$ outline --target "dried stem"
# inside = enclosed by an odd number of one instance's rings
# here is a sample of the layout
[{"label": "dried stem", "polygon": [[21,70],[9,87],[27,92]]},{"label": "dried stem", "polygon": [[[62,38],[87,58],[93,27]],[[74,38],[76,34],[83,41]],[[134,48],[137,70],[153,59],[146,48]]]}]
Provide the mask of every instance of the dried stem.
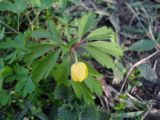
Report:
[{"label": "dried stem", "polygon": [[142,59],[134,64],[129,70],[125,78],[120,90],[120,94],[122,92],[126,83],[129,76],[134,69],[136,67],[142,64],[147,61],[147,60],[151,58],[157,54],[160,53],[160,51],[157,51],[147,57]]}]

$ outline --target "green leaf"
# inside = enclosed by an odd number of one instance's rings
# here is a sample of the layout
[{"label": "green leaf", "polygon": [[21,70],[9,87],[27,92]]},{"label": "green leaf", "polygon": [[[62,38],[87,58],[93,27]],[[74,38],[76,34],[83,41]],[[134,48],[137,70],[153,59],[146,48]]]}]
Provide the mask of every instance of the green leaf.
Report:
[{"label": "green leaf", "polygon": [[53,46],[49,44],[39,44],[37,45],[31,46],[27,48],[29,51],[25,56],[24,59],[26,62],[31,62],[36,59],[40,57],[48,52],[52,49],[53,49]]},{"label": "green leaf", "polygon": [[113,26],[116,31],[116,32],[120,32],[120,30],[121,30],[119,17],[116,15],[112,14],[109,18],[109,19]]},{"label": "green leaf", "polygon": [[59,0],[59,7],[64,10],[65,7],[66,9],[67,5],[68,0]]},{"label": "green leaf", "polygon": [[15,48],[17,45],[15,41],[10,39],[5,40],[7,41],[0,42],[0,49],[6,49],[11,48]]},{"label": "green leaf", "polygon": [[60,34],[58,33],[55,23],[51,20],[49,20],[48,23],[49,32],[50,32],[52,36],[52,40],[55,41],[59,41],[60,43],[61,39]]},{"label": "green leaf", "polygon": [[104,26],[104,27],[99,28],[91,32],[85,39],[88,40],[108,40],[115,41],[116,37],[117,37],[114,31],[111,29]]},{"label": "green leaf", "polygon": [[26,85],[25,88],[26,86],[26,90],[28,93],[32,93],[34,91],[35,87],[35,85],[32,80],[31,77],[29,77],[25,84]]},{"label": "green leaf", "polygon": [[143,51],[147,51],[151,50],[155,47],[156,43],[152,40],[141,40],[137,42],[132,44],[129,48],[129,50],[140,52]]},{"label": "green leaf", "polygon": [[0,33],[0,41],[4,38],[5,32],[5,27],[3,27],[1,32]]},{"label": "green leaf", "polygon": [[8,63],[9,64],[13,63],[16,58],[16,51],[13,52],[9,54],[4,57],[4,60],[9,60]]},{"label": "green leaf", "polygon": [[75,93],[78,98],[83,98],[84,99],[86,103],[93,103],[94,97],[89,88],[82,82],[83,83],[75,82],[71,80],[71,83]]},{"label": "green leaf", "polygon": [[99,114],[99,120],[111,120],[110,117],[110,112],[109,114],[106,110],[100,109],[102,110],[98,110]]},{"label": "green leaf", "polygon": [[101,78],[103,75],[95,70],[95,68],[88,63],[83,61],[87,66],[88,67],[89,75],[97,78]]},{"label": "green leaf", "polygon": [[17,9],[16,8],[12,2],[5,0],[7,1],[4,1],[0,2],[0,11],[10,11],[16,13],[17,13]]},{"label": "green leaf", "polygon": [[18,64],[17,63],[14,67],[14,71],[16,74],[16,80],[20,80],[18,81],[23,80],[27,79],[28,75],[29,77],[29,70],[23,66],[21,66]]},{"label": "green leaf", "polygon": [[64,85],[59,86],[59,85],[55,87],[54,93],[54,97],[55,99],[64,100],[68,99],[69,95],[69,91],[70,92],[67,86],[62,86]]},{"label": "green leaf", "polygon": [[26,101],[25,105],[23,109],[19,114],[16,119],[17,120],[22,120],[28,112],[30,110],[32,103],[31,105],[31,101]]},{"label": "green leaf", "polygon": [[15,0],[15,2],[13,3],[9,1],[6,1],[0,2],[0,11],[10,11],[16,13],[20,15],[27,7],[27,0]]},{"label": "green leaf", "polygon": [[145,80],[147,80],[153,83],[157,83],[158,81],[157,82],[158,78],[158,77],[156,73],[151,67],[149,64],[142,64],[137,68],[139,68],[141,75],[141,76],[145,78]]},{"label": "green leaf", "polygon": [[17,83],[15,88],[17,92],[21,93],[24,97],[28,94],[33,92],[35,88],[35,85],[32,80],[31,77],[26,78],[28,79],[21,80]]},{"label": "green leaf", "polygon": [[40,38],[38,39],[43,38],[52,39],[52,37],[51,33],[46,30],[41,28],[42,29],[40,29],[33,31],[32,30],[31,36],[34,38]]},{"label": "green leaf", "polygon": [[42,110],[43,109],[39,108],[32,107],[31,112],[32,110],[32,114],[38,118],[40,119],[38,120],[49,120],[47,116]]},{"label": "green leaf", "polygon": [[77,117],[77,113],[75,109],[74,110],[70,104],[70,106],[68,105],[64,105],[58,108],[58,119],[61,120],[76,120]]},{"label": "green leaf", "polygon": [[124,78],[123,73],[121,70],[116,67],[115,67],[113,71],[114,72],[114,76],[113,83],[115,84],[119,84],[123,79]]},{"label": "green leaf", "polygon": [[31,3],[33,7],[38,7],[40,9],[46,9],[52,6],[53,2],[55,1],[53,0],[30,0]]},{"label": "green leaf", "polygon": [[88,87],[91,91],[91,92],[96,94],[97,96],[101,96],[102,94],[102,85],[100,83],[100,81],[99,81],[93,77],[88,77],[84,82]]},{"label": "green leaf", "polygon": [[39,61],[36,61],[36,63],[33,62],[33,66],[32,75],[33,80],[37,83],[43,78],[46,79],[53,68],[54,67],[60,53],[60,50],[59,50],[57,51],[55,52],[57,53],[50,52],[52,53],[50,53],[45,57]]},{"label": "green leaf", "polygon": [[21,15],[20,14],[27,8],[27,0],[15,0],[15,5],[14,3],[16,10],[17,8],[17,14]]},{"label": "green leaf", "polygon": [[55,23],[51,20],[49,20],[48,23],[48,31],[44,29],[41,28],[41,29],[36,30],[32,32],[31,36],[34,38],[45,38],[51,40],[53,41],[51,42],[60,42],[61,40],[61,38],[59,32],[57,30]]},{"label": "green leaf", "polygon": [[115,84],[119,84],[124,78],[124,74],[126,73],[126,69],[124,67],[122,63],[121,63],[117,60],[114,61],[115,65],[115,68],[113,70],[114,76],[113,83]]},{"label": "green leaf", "polygon": [[114,42],[99,41],[94,41],[96,42],[89,42],[88,45],[93,47],[100,51],[111,55],[118,58],[119,57],[123,55],[123,52],[118,44]]},{"label": "green leaf", "polygon": [[68,81],[68,77],[70,69],[69,64],[70,66],[70,61],[69,56],[68,58],[64,60],[61,64],[59,64],[57,68],[53,73],[54,74],[52,74],[55,79],[57,82],[57,84],[61,85],[59,84],[67,85]]},{"label": "green leaf", "polygon": [[4,68],[0,70],[0,91],[1,91],[3,87],[1,86],[3,86],[3,82],[5,78],[11,75],[13,71],[12,70],[10,67],[6,66]]},{"label": "green leaf", "polygon": [[19,60],[23,60],[22,59],[25,53],[25,48],[26,42],[25,35],[23,34],[18,34],[15,38],[14,40],[13,40],[9,38],[5,41],[0,42],[0,49],[11,49],[12,51],[12,53],[8,54],[10,55],[7,55],[5,59],[8,59],[6,60],[10,59],[10,60],[9,64],[10,63],[17,59]]},{"label": "green leaf", "polygon": [[92,13],[87,13],[89,14],[84,14],[80,20],[79,22],[78,33],[79,39],[81,39],[84,35],[85,33],[89,31],[89,30],[95,22],[95,15]]},{"label": "green leaf", "polygon": [[0,99],[1,97],[0,102],[0,106],[4,106],[9,103],[11,102],[11,95],[8,93],[6,93],[8,92],[4,90],[0,92]]},{"label": "green leaf", "polygon": [[83,46],[84,49],[95,59],[97,59],[95,60],[101,64],[101,65],[106,67],[109,68],[113,69],[114,68],[114,64],[113,60],[110,56],[106,54],[101,52],[94,48],[89,46]]},{"label": "green leaf", "polygon": [[97,110],[96,106],[92,105],[89,105],[87,106],[83,109],[82,115],[81,113],[80,118],[79,120],[99,120],[99,114]]},{"label": "green leaf", "polygon": [[7,66],[5,66],[1,71],[0,69],[0,73],[1,77],[5,78],[11,75],[13,72],[12,68],[11,68]]},{"label": "green leaf", "polygon": [[0,49],[6,49],[13,48],[20,49],[24,49],[25,47],[26,39],[25,41],[25,36],[22,34],[20,34],[16,36],[14,40],[10,39],[8,39],[5,41],[0,42]]}]

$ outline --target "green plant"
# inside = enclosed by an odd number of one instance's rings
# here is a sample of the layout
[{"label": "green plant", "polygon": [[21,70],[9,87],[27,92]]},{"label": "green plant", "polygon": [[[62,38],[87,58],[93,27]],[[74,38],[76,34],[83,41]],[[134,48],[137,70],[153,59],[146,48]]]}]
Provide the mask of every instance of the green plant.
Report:
[{"label": "green plant", "polygon": [[[23,33],[19,33],[15,38],[15,40],[9,39],[3,40],[0,44],[0,48],[6,50],[11,50],[10,54],[5,56],[4,61],[9,59],[9,63],[13,63],[20,61],[24,61],[26,66],[27,67],[23,67],[18,64],[12,68],[16,73],[15,80],[19,81],[16,86],[16,90],[20,92],[25,97],[27,93],[31,93],[35,87],[35,84],[38,84],[41,80],[46,79],[52,74],[52,76],[56,81],[58,85],[64,85],[68,86],[70,82],[68,78],[70,71],[70,64],[75,60],[71,56],[73,55],[79,59],[80,57],[78,52],[82,52],[81,56],[85,56],[84,51],[77,49],[82,48],[85,50],[102,65],[107,68],[114,69],[115,65],[111,55],[117,58],[122,55],[122,51],[116,42],[116,34],[110,29],[106,27],[102,27],[95,30],[91,32],[84,38],[83,36],[87,33],[94,22],[94,14],[86,14],[79,20],[78,35],[74,35],[74,38],[70,39],[65,38],[68,41],[63,41],[61,36],[56,27],[55,23],[49,19],[48,24],[48,28],[49,29],[45,30],[41,28],[37,30]],[[96,79],[97,75],[91,74],[89,69],[89,76],[84,83],[71,82],[73,87],[76,94],[79,98],[83,97],[87,102],[91,102],[94,97],[93,93],[101,93],[101,89],[100,84]],[[28,41],[30,36],[34,38],[39,40],[43,38],[47,39],[43,42]],[[28,83],[31,88],[24,88],[28,86]],[[96,84],[96,86],[89,85],[91,84]],[[83,93],[79,91],[84,90]],[[21,78],[22,74],[24,76]],[[20,79],[17,77],[20,76]],[[24,77],[24,80],[21,79]],[[97,94],[100,95],[102,94]]]},{"label": "green plant", "polygon": [[[67,102],[71,100],[82,101],[84,100],[87,104],[93,103],[96,96],[102,96],[102,87],[100,79],[103,75],[96,71],[92,63],[93,59],[94,59],[105,68],[110,69],[114,71],[116,68],[116,64],[114,61],[119,59],[123,54],[122,50],[117,42],[117,35],[112,29],[104,26],[95,29],[96,15],[93,13],[85,13],[78,19],[73,20],[64,15],[64,19],[60,17],[58,19],[50,15],[50,4],[54,2],[51,0],[45,2],[40,0],[39,1],[33,0],[14,0],[14,2],[10,1],[0,1],[0,10],[7,14],[17,17],[17,21],[11,24],[4,18],[7,22],[13,26],[8,25],[1,20],[3,25],[0,40],[0,56],[1,54],[0,63],[0,96],[4,99],[0,99],[0,106],[12,105],[16,101],[21,101],[18,105],[20,109],[24,107],[25,101],[29,101],[41,106],[42,106],[48,102],[60,104],[65,103],[65,97],[60,95],[63,87],[68,91],[65,95],[70,94]],[[86,64],[88,71],[88,77],[82,82],[76,82],[71,79],[70,71],[71,67],[76,61],[80,61]],[[27,103],[28,107],[24,111],[28,111],[37,116],[42,112],[41,109],[35,107],[31,108]],[[70,113],[74,109],[65,104],[57,110],[63,112],[67,109],[71,109],[69,113],[65,111],[65,115]],[[83,118],[80,117],[79,119],[85,120],[91,109],[90,107],[85,107],[86,112],[82,112],[79,116],[83,115]],[[38,100],[44,93],[50,101],[40,101]],[[39,16],[42,10],[44,11],[47,17],[46,17],[44,22],[40,22],[43,16]],[[29,24],[26,29],[22,29],[23,21]],[[25,11],[34,12],[35,16],[29,16]],[[4,34],[9,29],[14,33],[8,34]],[[93,116],[89,119],[94,118],[95,120],[99,119]],[[57,101],[62,98],[64,101]],[[31,17],[35,17],[32,22]],[[74,96],[74,92],[77,97],[76,99]],[[50,94],[54,91],[54,95]],[[13,112],[10,116],[14,116]],[[23,110],[21,116],[23,116]]]}]

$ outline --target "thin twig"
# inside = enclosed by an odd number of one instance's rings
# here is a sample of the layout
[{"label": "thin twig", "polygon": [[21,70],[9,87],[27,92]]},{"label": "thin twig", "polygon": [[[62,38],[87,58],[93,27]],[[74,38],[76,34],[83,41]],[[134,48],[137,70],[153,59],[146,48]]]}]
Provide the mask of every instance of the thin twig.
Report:
[{"label": "thin twig", "polygon": [[160,46],[157,42],[153,34],[153,30],[151,29],[151,25],[149,25],[149,32],[150,36],[149,36],[156,44],[158,51],[160,48]]},{"label": "thin twig", "polygon": [[130,10],[133,14],[140,24],[141,28],[142,27],[146,34],[147,34],[148,31],[147,31],[142,23],[142,21],[138,18],[140,17],[138,17],[140,13],[139,12],[139,11],[134,10],[126,1],[125,3],[126,5]]},{"label": "thin twig", "polygon": [[80,5],[88,11],[93,12],[95,12],[97,14],[106,16],[110,16],[111,14],[107,12],[102,10],[98,10],[98,8],[94,10],[90,8],[84,3],[83,4],[82,0]]},{"label": "thin twig", "polygon": [[102,99],[102,97],[98,97],[102,106],[105,107],[104,103]]},{"label": "thin twig", "polygon": [[74,5],[70,7],[65,10],[64,12],[68,14],[69,13],[75,10],[76,8],[77,10],[77,7],[81,6],[79,5]]},{"label": "thin twig", "polygon": [[142,64],[146,61],[154,56],[159,53],[160,53],[160,49],[159,51],[157,51],[147,57],[142,59],[134,64],[129,70],[125,78],[120,90],[120,94],[122,92],[126,83],[129,76],[134,69],[136,67]]},{"label": "thin twig", "polygon": [[101,1],[105,2],[113,4],[116,4],[117,3],[116,0],[103,0]]},{"label": "thin twig", "polygon": [[158,61],[156,60],[153,67],[153,70],[156,71],[156,69]]},{"label": "thin twig", "polygon": [[148,109],[142,117],[142,119],[140,120],[144,120],[145,118],[149,113],[153,106],[152,103],[151,104]]},{"label": "thin twig", "polygon": [[5,23],[1,20],[0,19],[0,23],[4,25],[11,30],[16,33],[18,33],[18,31],[13,28]]},{"label": "thin twig", "polygon": [[17,17],[17,29],[19,33],[20,23],[20,14],[18,14]]},{"label": "thin twig", "polygon": [[108,98],[104,96],[102,96],[103,99],[106,105],[107,111],[109,114],[110,112],[110,110],[109,105],[110,107],[109,103]]},{"label": "thin twig", "polygon": [[35,22],[39,16],[41,12],[42,11],[37,11],[39,12],[35,13],[35,18],[31,21],[30,26],[32,26]]}]

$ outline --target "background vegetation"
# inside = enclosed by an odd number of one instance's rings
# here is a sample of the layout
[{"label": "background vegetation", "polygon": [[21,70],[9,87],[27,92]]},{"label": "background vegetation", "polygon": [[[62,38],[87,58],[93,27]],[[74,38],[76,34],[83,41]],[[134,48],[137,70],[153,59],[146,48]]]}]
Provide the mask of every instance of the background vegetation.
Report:
[{"label": "background vegetation", "polygon": [[[159,92],[160,84],[159,80],[160,74],[160,61],[159,57],[160,48],[159,44],[160,36],[160,25],[159,18],[160,2],[157,0],[0,0],[0,90],[0,120],[141,120],[145,119],[150,120],[160,120],[159,101]],[[89,74],[86,80],[82,82],[76,82],[72,80],[70,73],[71,65],[77,61],[85,63],[88,68]]]}]

